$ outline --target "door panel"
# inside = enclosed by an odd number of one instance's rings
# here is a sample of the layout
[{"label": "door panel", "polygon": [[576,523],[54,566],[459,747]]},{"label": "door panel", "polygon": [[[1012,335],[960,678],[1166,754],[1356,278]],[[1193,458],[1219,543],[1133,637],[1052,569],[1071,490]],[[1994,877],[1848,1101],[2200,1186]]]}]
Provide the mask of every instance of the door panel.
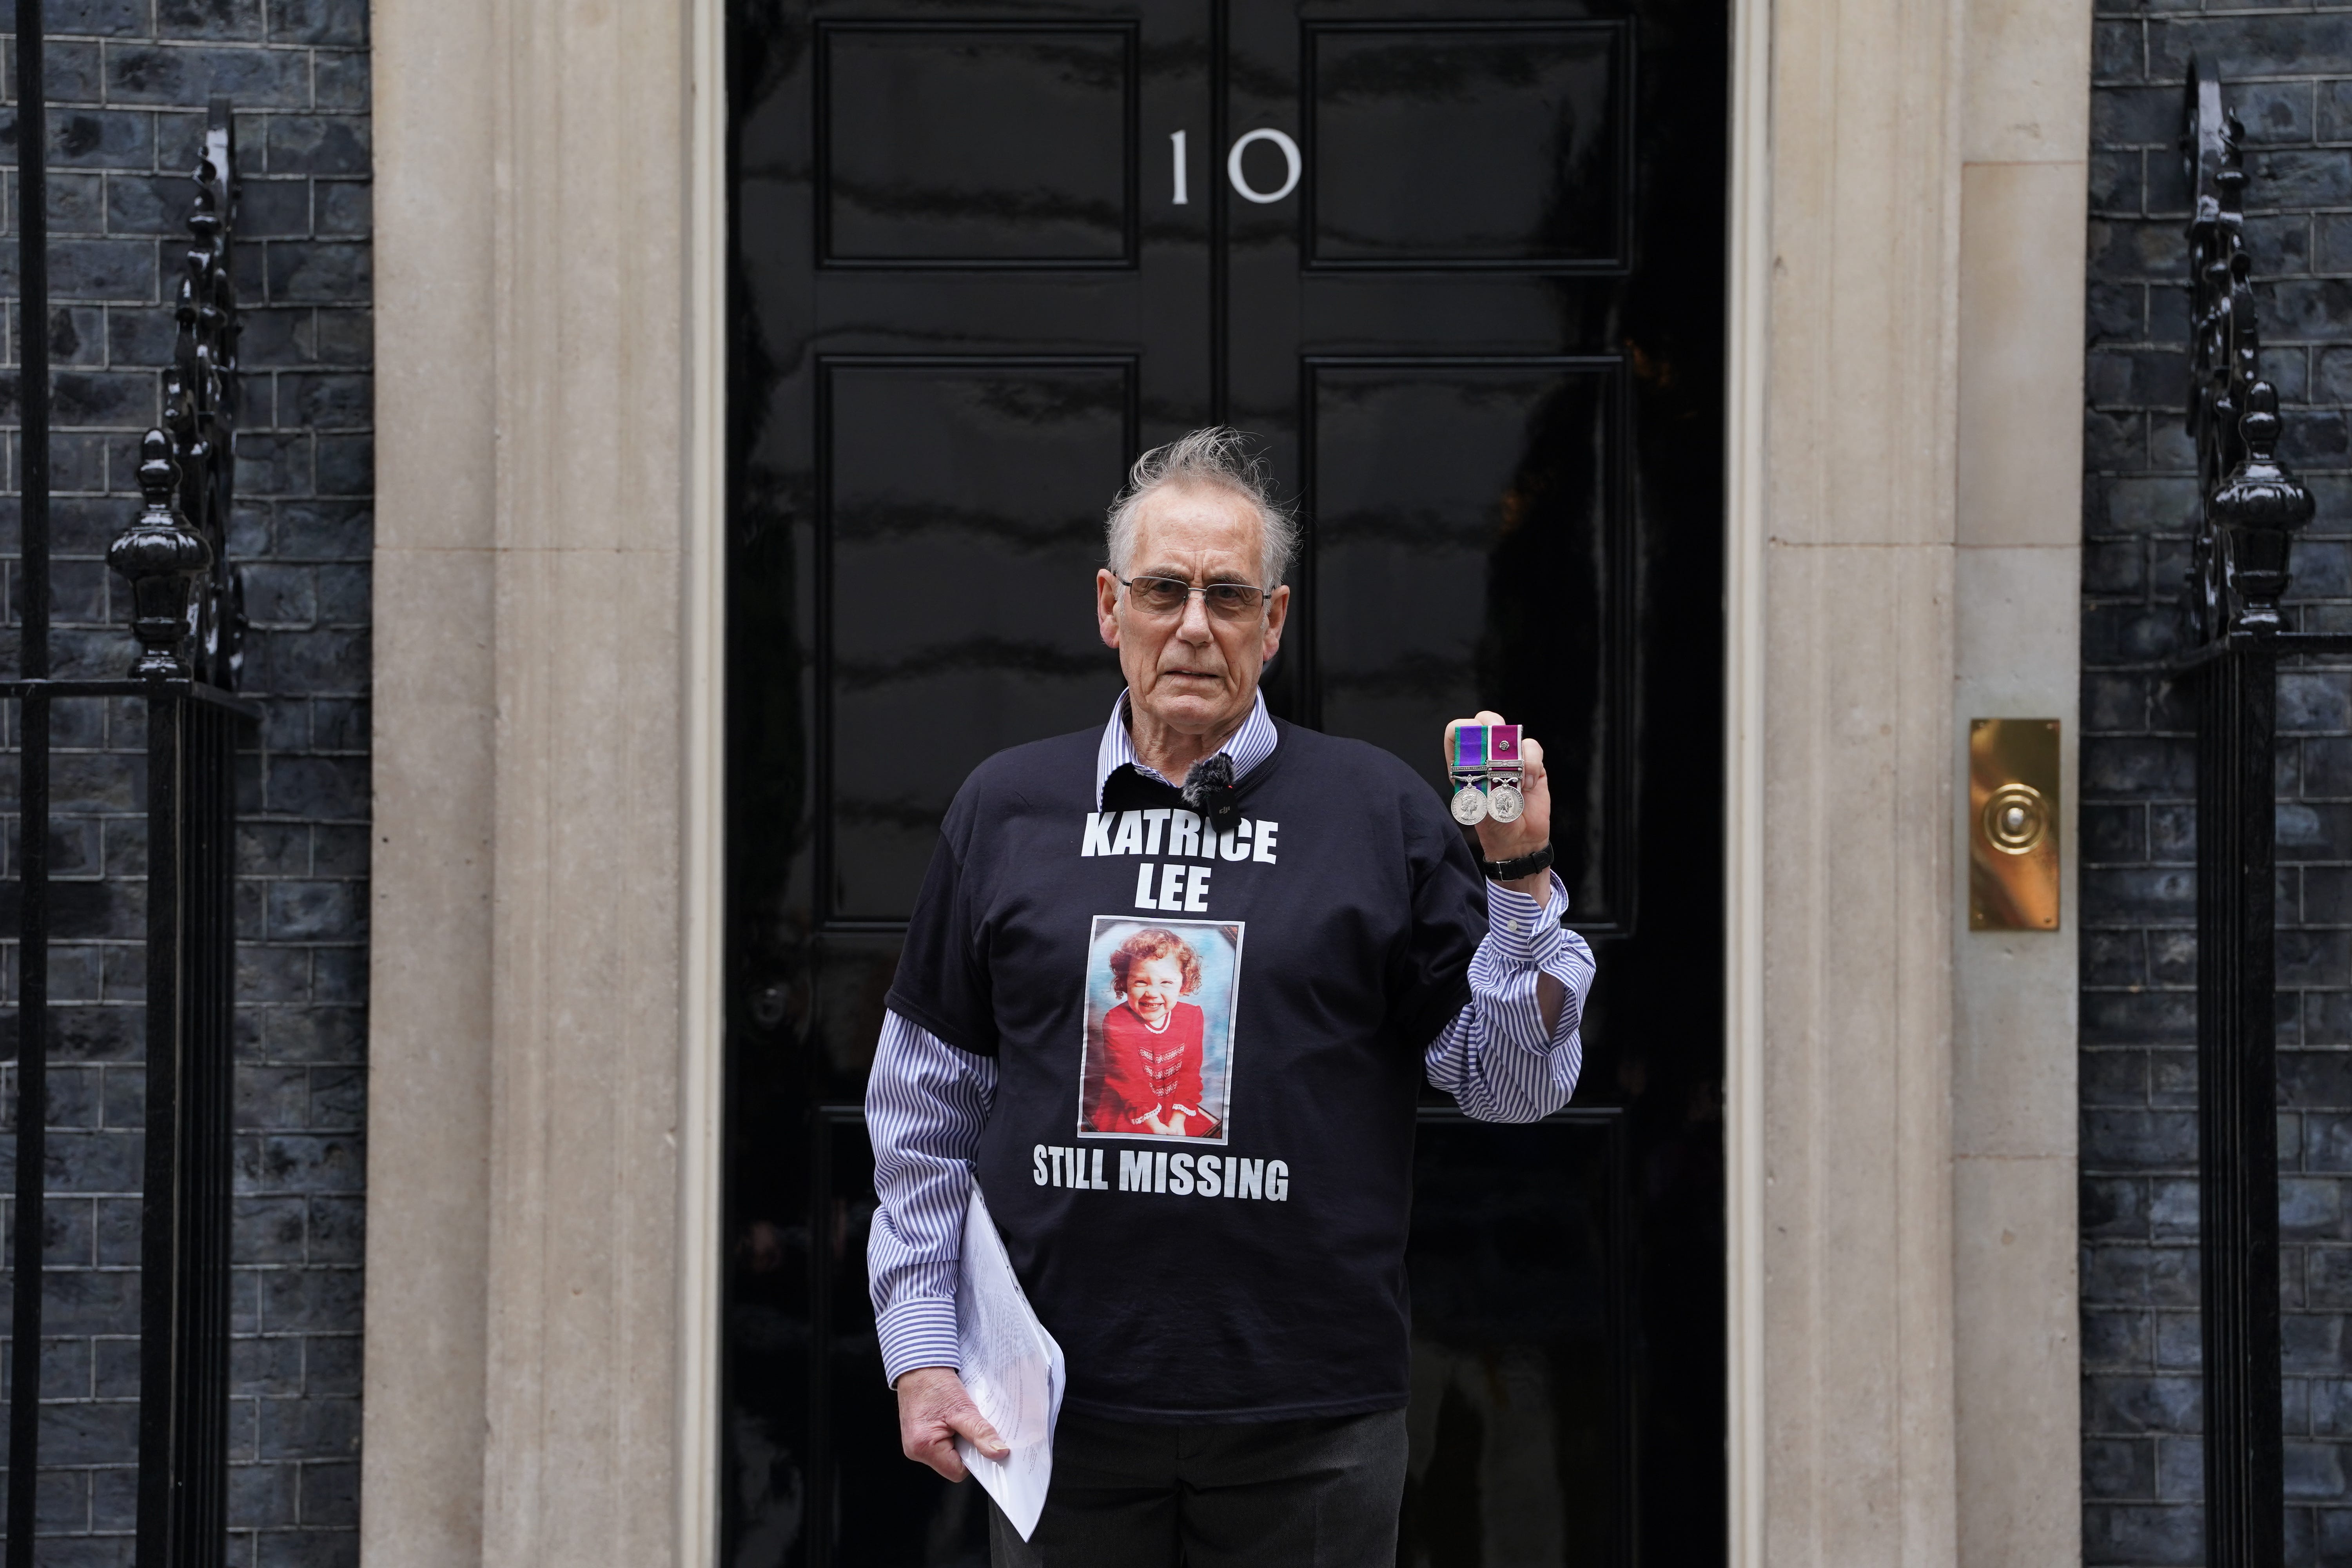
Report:
[{"label": "door panel", "polygon": [[1612,1110],[1575,1110],[1530,1127],[1491,1127],[1446,1111],[1426,1114],[1420,1134],[1409,1275],[1413,1300],[1413,1387],[1399,1562],[1409,1564],[1608,1564],[1626,1562],[1630,1528],[1632,1351],[1624,1294],[1623,1118]]},{"label": "door panel", "polygon": [[1614,356],[1587,359],[1309,360],[1307,489],[1316,523],[1315,671],[1320,729],[1374,742],[1415,763],[1436,789],[1447,784],[1428,715],[1466,714],[1491,704],[1543,739],[1554,794],[1557,866],[1587,935],[1619,928],[1628,901],[1623,858],[1609,851],[1631,842],[1630,760],[1623,752],[1619,659],[1623,519],[1613,470],[1623,444],[1623,364]]},{"label": "door panel", "polygon": [[1132,266],[1136,243],[1136,33],[1131,24],[876,22],[819,24],[816,30],[822,264],[885,267]]},{"label": "door panel", "polygon": [[1089,598],[1062,590],[1090,580],[1098,558],[1103,500],[1122,483],[1135,441],[1135,365],[1130,358],[966,359],[825,359],[820,363],[825,503],[819,523],[827,598],[817,688],[827,706],[818,820],[827,925],[903,921],[910,911],[946,809],[962,777],[1012,737],[1052,735],[1102,721],[1118,685],[1108,675]]},{"label": "door panel", "polygon": [[1623,65],[1630,30],[1623,22],[1398,25],[1327,22],[1307,24],[1305,141],[1313,176],[1303,190],[1308,266],[1316,268],[1489,268],[1622,271],[1625,254],[1622,174],[1627,143]]},{"label": "door panel", "polygon": [[1102,722],[1119,679],[1091,618],[1103,510],[1138,450],[1216,419],[1253,430],[1307,525],[1292,629],[1265,689],[1285,717],[1391,748],[1433,781],[1440,721],[1489,705],[1527,722],[1554,769],[1560,868],[1601,962],[1577,1105],[1529,1129],[1470,1123],[1433,1093],[1423,1116],[1412,1245],[1414,1391],[1402,1563],[1703,1563],[1722,1558],[1718,724],[1724,7],[1719,0],[736,0],[730,20],[731,221],[728,1121],[724,1560],[734,1567],[984,1562],[982,1502],[899,1458],[863,1280],[873,1173],[859,1104],[905,917],[948,800],[971,765],[1002,746]]}]

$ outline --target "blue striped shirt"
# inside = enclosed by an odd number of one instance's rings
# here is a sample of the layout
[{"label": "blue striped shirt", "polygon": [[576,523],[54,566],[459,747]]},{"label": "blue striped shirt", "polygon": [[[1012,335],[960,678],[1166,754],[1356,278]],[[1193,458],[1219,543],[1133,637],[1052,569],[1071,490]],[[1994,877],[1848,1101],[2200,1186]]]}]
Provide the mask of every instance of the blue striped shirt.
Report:
[{"label": "blue striped shirt", "polygon": [[[892,1011],[886,1015],[868,1085],[866,1106],[878,1203],[868,1241],[869,1280],[887,1379],[919,1366],[958,1366],[955,1307],[961,1234],[978,1148],[998,1084],[996,1060],[961,1050]],[[1425,1076],[1475,1118],[1506,1122],[1536,1121],[1568,1103],[1581,1068],[1580,1016],[1595,968],[1588,944],[1562,925],[1569,900],[1556,873],[1544,903],[1491,882],[1486,887],[1489,929],[1469,967],[1472,1000],[1424,1052]],[[1278,735],[1261,695],[1242,727],[1223,747],[1240,779],[1273,752]],[[1097,750],[1097,804],[1110,775],[1124,764],[1169,784],[1133,753],[1122,692]],[[1557,1026],[1546,1033],[1538,999],[1538,975],[1549,973],[1566,991]]]}]

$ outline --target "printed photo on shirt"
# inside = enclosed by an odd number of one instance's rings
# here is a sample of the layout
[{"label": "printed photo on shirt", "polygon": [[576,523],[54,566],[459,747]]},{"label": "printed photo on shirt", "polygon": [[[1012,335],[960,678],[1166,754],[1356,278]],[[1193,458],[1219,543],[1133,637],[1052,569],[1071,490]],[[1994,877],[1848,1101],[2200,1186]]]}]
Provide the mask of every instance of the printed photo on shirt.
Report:
[{"label": "printed photo on shirt", "polygon": [[1096,916],[1088,949],[1079,1135],[1161,1139],[1213,1145],[1227,1142],[1234,1016],[1244,927],[1241,923],[1140,919],[1131,916]]}]

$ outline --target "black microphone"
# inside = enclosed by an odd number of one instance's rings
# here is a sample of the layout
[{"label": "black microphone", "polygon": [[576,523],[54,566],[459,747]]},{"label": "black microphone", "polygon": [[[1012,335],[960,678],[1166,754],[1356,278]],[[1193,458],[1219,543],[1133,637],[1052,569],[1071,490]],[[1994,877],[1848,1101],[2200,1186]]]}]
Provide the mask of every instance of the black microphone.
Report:
[{"label": "black microphone", "polygon": [[1229,754],[1220,752],[1192,765],[1181,792],[1187,805],[1202,816],[1223,820],[1234,814],[1234,765]]}]

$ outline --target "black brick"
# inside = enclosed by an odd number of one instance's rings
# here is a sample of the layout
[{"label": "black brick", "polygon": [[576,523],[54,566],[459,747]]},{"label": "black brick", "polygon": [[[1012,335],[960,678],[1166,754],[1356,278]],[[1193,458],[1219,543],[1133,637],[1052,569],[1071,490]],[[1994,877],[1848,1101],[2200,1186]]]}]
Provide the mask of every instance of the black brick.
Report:
[{"label": "black brick", "polygon": [[317,182],[317,228],[321,235],[366,236],[372,229],[372,186],[366,182],[352,180],[321,180]]},{"label": "black brick", "polygon": [[2137,214],[2142,206],[2142,157],[2138,153],[2130,151],[2104,151],[2094,155],[2090,170],[2090,205],[2093,212],[2122,216]]},{"label": "black brick", "polygon": [[2335,1376],[2352,1371],[2345,1357],[2345,1320],[2341,1315],[2290,1312],[2282,1315],[2282,1366],[2288,1374]]},{"label": "black brick", "polygon": [[262,1531],[256,1536],[256,1568],[358,1568],[359,1559],[356,1531],[298,1530],[284,1531]]},{"label": "black brick", "polygon": [[2097,910],[2101,924],[2191,923],[2195,913],[2195,879],[2192,868],[2174,867],[2113,868],[2086,867],[2081,875],[2086,908]]},{"label": "black brick", "polygon": [[231,1529],[266,1529],[289,1527],[299,1522],[300,1464],[288,1463],[240,1465],[232,1468],[229,1510]]},{"label": "black brick", "polygon": [[2283,862],[2300,860],[2341,860],[2352,858],[2352,803],[2335,801],[2320,802],[2282,801],[2277,808],[2276,827],[2279,859]]},{"label": "black brick", "polygon": [[373,381],[365,375],[343,374],[288,374],[278,379],[280,422],[315,428],[339,430],[366,428],[373,421]]},{"label": "black brick", "polygon": [[314,1268],[300,1270],[273,1269],[261,1272],[261,1322],[269,1332],[355,1331],[361,1323],[362,1281],[358,1268]]},{"label": "black brick", "polygon": [[2082,1104],[2138,1108],[2148,1103],[2148,1052],[2134,1049],[2104,1049],[2081,1053],[2078,1092]]},{"label": "black brick", "polygon": [[301,1466],[300,1511],[302,1522],[309,1525],[355,1525],[358,1521],[359,1494],[359,1468],[352,1463],[315,1462]]},{"label": "black brick", "polygon": [[2194,750],[2188,739],[2121,736],[2084,736],[2083,747],[2083,788],[2087,798],[2188,797],[2194,790]]},{"label": "black brick", "polygon": [[371,104],[372,86],[369,59],[365,53],[322,50],[314,53],[314,89],[316,107],[328,110],[365,110]]},{"label": "black brick", "polygon": [[2278,1053],[2279,1100],[2283,1106],[2320,1111],[2352,1104],[2352,1054],[2328,1050],[2295,1050]]},{"label": "black brick", "polygon": [[369,363],[373,354],[373,316],[363,310],[321,308],[317,314],[317,358],[321,364],[358,366]]},{"label": "black brick", "polygon": [[259,1402],[261,1457],[266,1459],[303,1458],[350,1459],[357,1455],[360,1431],[358,1400],[314,1397],[292,1399],[264,1398]]},{"label": "black brick", "polygon": [[2158,663],[2169,658],[2179,647],[2180,617],[2173,606],[2092,603],[2084,611],[2084,658],[2087,664],[2112,666]]},{"label": "black brick", "polygon": [[313,1263],[361,1263],[364,1247],[364,1205],[360,1199],[324,1196],[310,1199],[309,1257]]},{"label": "black brick", "polygon": [[356,820],[364,817],[369,795],[365,762],[339,757],[285,757],[273,759],[265,790],[267,809],[282,814],[332,820]]},{"label": "black brick", "polygon": [[[262,0],[156,0],[158,33],[167,37],[192,37],[210,38],[257,38],[262,33]],[[188,101],[192,95],[176,95],[178,101]],[[287,57],[299,59],[298,54]]]},{"label": "black brick", "polygon": [[2086,1371],[2133,1372],[2153,1363],[2153,1315],[2139,1310],[2111,1310],[2086,1309],[2083,1315],[2083,1359]]},{"label": "black brick", "polygon": [[2315,342],[2340,342],[2352,335],[2352,279],[2284,279],[2267,289],[2262,300],[2265,321],[2280,337]]},{"label": "black brick", "polygon": [[368,43],[368,9],[365,0],[280,0],[273,8],[273,37],[281,41],[317,45],[361,47]]},{"label": "black brick", "polygon": [[278,550],[280,559],[322,561],[365,561],[373,550],[373,508],[361,500],[306,500],[279,505],[278,511]]},{"label": "black brick", "polygon": [[2247,13],[2226,17],[2158,18],[2147,23],[2147,68],[2155,79],[2178,81],[2185,78],[2190,54],[2200,55],[2225,81],[2233,77],[2352,74],[2352,18],[2340,12],[2277,16]]},{"label": "black brick", "polygon": [[313,1135],[283,1133],[237,1139],[236,1162],[240,1191],[257,1192],[345,1193],[360,1191],[364,1176],[364,1158],[358,1138],[352,1135]]},{"label": "black brick", "polygon": [[2103,21],[2094,24],[2094,81],[2128,82],[2137,78],[2143,69],[2145,47],[2142,27],[2137,21],[2121,23]]},{"label": "black brick", "polygon": [[320,495],[352,497],[371,495],[373,489],[373,437],[343,434],[320,435],[317,444],[315,479]]},{"label": "black brick", "polygon": [[2159,1239],[2193,1241],[2199,1232],[2199,1194],[2195,1179],[2156,1177],[2149,1182],[2151,1232]]},{"label": "black brick", "polygon": [[[2088,412],[2085,422],[2085,462],[2088,468],[2125,471],[2142,469],[2147,465],[2147,415],[2137,410],[2093,410]],[[2129,585],[2116,585],[2110,580],[2092,581],[2092,567],[2086,563],[2086,588],[2094,592],[2136,592],[2138,587],[2137,569],[2141,555],[2135,552],[2133,578]]]},{"label": "black brick", "polygon": [[368,175],[372,171],[372,155],[364,121],[350,116],[280,115],[269,118],[268,128],[268,170],[276,174],[300,173],[333,175]]},{"label": "black brick", "polygon": [[[295,51],[177,45],[152,46],[115,46],[107,49],[106,68],[109,101],[116,103],[183,103],[217,94],[230,95],[240,110],[266,108],[307,109],[310,100],[309,60]],[[244,0],[221,0],[221,4],[236,5]],[[174,0],[160,0],[167,7]]]},{"label": "black brick", "polygon": [[[52,110],[47,125],[47,143],[53,162],[59,167],[136,169],[153,167],[156,149],[153,119],[136,110],[61,106]],[[12,107],[0,110],[0,142],[13,153],[16,138],[15,110]]]},{"label": "black brick", "polygon": [[2201,1388],[2196,1379],[2164,1376],[2123,1377],[2097,1375],[2085,1378],[2084,1431],[2105,1434],[2179,1433],[2199,1431],[2201,1425]]},{"label": "black brick", "polygon": [[2086,733],[2146,729],[2150,709],[2148,679],[2141,675],[2093,671],[2084,671],[2082,698]]}]

